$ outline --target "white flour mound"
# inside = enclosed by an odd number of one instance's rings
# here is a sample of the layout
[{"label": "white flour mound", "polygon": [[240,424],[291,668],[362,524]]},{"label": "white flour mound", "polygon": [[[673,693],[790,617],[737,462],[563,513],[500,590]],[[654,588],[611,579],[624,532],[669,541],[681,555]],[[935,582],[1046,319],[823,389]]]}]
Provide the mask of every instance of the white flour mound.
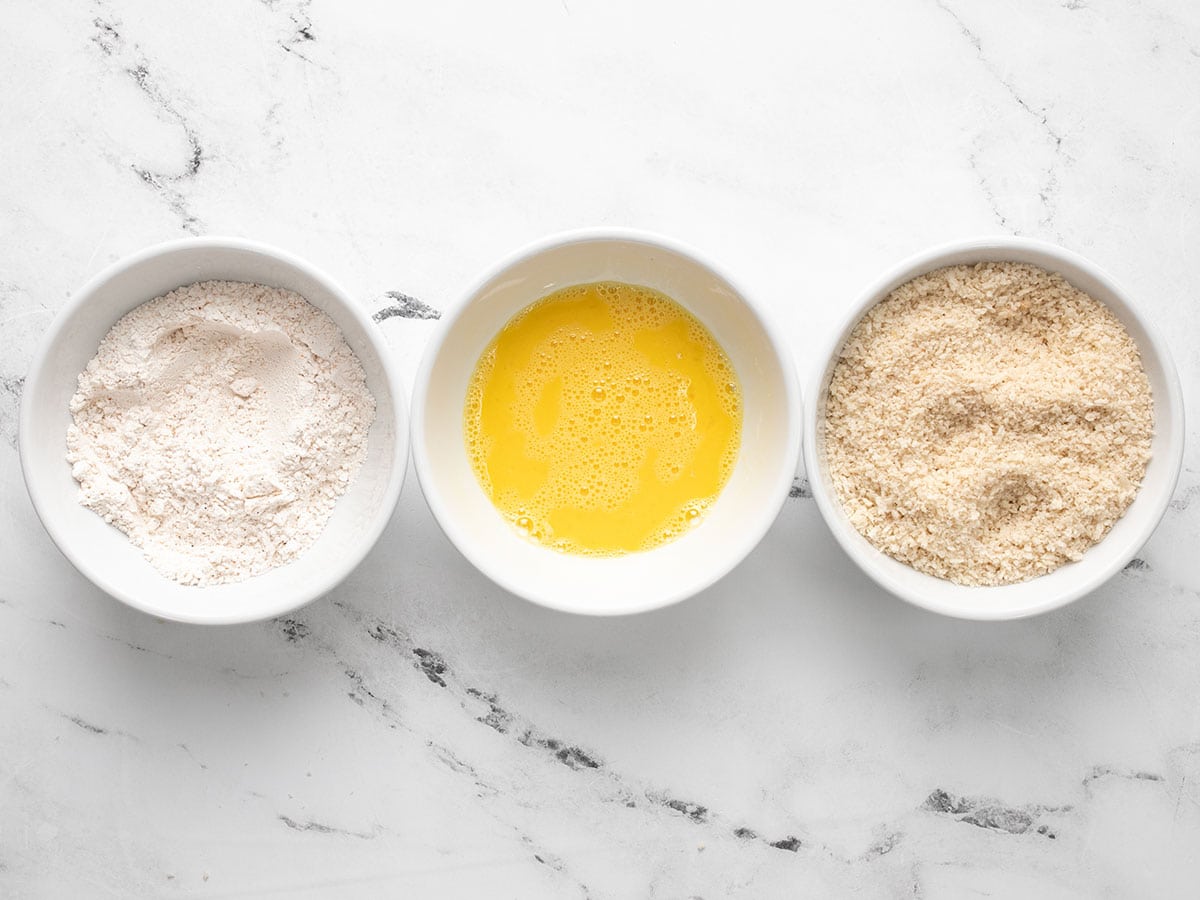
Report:
[{"label": "white flour mound", "polygon": [[365,458],[367,435],[375,415],[375,401],[367,387],[362,366],[331,319],[296,293],[255,284],[213,281],[185,286],[135,308],[112,328],[81,375],[70,405],[74,423],[67,430],[68,461],[80,486],[79,501],[125,533],[162,573],[186,585],[208,585],[242,580],[291,561],[315,541]]}]

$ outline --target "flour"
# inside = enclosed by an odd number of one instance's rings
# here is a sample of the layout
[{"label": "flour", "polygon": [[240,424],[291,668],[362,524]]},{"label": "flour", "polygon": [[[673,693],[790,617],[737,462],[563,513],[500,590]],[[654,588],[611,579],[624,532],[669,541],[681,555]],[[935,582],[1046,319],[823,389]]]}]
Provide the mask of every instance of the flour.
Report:
[{"label": "flour", "polygon": [[365,458],[367,436],[376,408],[360,363],[331,319],[294,292],[254,284],[212,281],[185,286],[135,308],[112,328],[81,375],[70,405],[74,423],[67,430],[68,461],[80,486],[79,501],[126,534],[160,572],[184,584],[205,585],[242,580],[291,561],[315,541]]}]

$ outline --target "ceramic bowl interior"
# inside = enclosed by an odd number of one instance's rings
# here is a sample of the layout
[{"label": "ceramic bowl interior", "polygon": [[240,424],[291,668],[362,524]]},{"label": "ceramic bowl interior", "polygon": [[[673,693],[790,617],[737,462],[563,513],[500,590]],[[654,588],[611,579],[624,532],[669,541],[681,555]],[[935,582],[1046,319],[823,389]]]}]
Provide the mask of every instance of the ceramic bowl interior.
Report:
[{"label": "ceramic bowl interior", "polygon": [[[132,606],[165,619],[210,624],[242,622],[280,615],[322,595],[348,574],[374,544],[394,510],[404,478],[408,449],[408,428],[402,387],[379,329],[335,283],[303,261],[268,247],[237,239],[199,238],[158,245],[112,265],[81,289],[58,316],[43,341],[27,379],[22,401],[20,440],[22,466],[32,501],[49,534],[74,565],[103,590]],[[65,433],[70,422],[69,401],[76,388],[77,378],[110,328],[132,308],[180,286],[209,279],[253,282],[294,290],[333,318],[363,365],[369,387],[377,402],[377,416],[368,437],[367,457],[356,479],[338,502],[325,532],[307,552],[291,563],[242,582],[207,587],[183,586],[160,574],[122,534],[77,502],[77,487],[66,460]]]},{"label": "ceramic bowl interior", "polygon": [[[471,562],[504,588],[540,604],[569,612],[608,615],[645,611],[688,597],[719,579],[749,553],[773,522],[789,490],[798,462],[802,404],[789,351],[742,292],[695,254],[663,239],[631,232],[603,231],[558,236],[514,255],[473,287],[444,321],[425,357],[415,386],[413,406],[414,460],[426,499],[445,533]],[[493,506],[475,478],[464,444],[464,403],[470,377],[483,350],[510,318],[533,302],[560,287],[607,279],[648,286],[667,294],[697,316],[729,354],[744,394],[744,416],[741,449],[730,480],[699,526],[678,539],[649,551],[605,558],[563,554],[521,538]]]},{"label": "ceramic bowl interior", "polygon": [[[1058,608],[1088,593],[1124,567],[1147,540],[1165,512],[1181,469],[1184,433],[1182,395],[1169,350],[1152,325],[1113,279],[1083,257],[1050,244],[1019,238],[986,238],[935,248],[903,263],[866,290],[830,344],[809,380],[810,404],[806,420],[805,459],[814,496],[836,539],[857,564],[882,587],[913,604],[932,611],[961,618],[989,620],[1020,618]],[[1083,558],[1038,578],[1011,585],[985,587],[963,586],[918,572],[877,550],[851,525],[835,495],[822,452],[823,424],[828,386],[842,346],[861,317],[893,289],[919,275],[945,266],[1004,260],[1028,263],[1061,274],[1068,282],[1107,306],[1128,330],[1138,346],[1152,388],[1155,425],[1151,459],[1137,497],[1108,535],[1084,554]]]}]

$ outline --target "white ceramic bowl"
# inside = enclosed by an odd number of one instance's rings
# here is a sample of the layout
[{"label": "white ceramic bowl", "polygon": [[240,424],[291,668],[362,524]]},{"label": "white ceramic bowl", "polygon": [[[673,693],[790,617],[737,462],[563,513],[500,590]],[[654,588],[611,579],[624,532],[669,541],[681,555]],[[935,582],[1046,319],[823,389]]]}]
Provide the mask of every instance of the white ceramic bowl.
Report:
[{"label": "white ceramic bowl", "polygon": [[[776,517],[796,472],[800,447],[801,400],[793,361],[786,345],[742,291],[695,252],[662,238],[627,230],[585,230],[554,236],[515,253],[483,277],[443,319],[417,375],[413,404],[413,459],[427,502],[445,533],[470,561],[501,586],[536,603],[564,611],[596,615],[626,614],[662,607],[696,593],[725,575],[754,548]],[[494,507],[478,483],[467,456],[464,439],[464,406],[469,379],[483,350],[512,316],[548,293],[567,285],[611,279],[655,288],[682,304],[710,330],[729,356],[742,386],[744,409],[741,449],[730,480],[699,526],[674,541],[645,552],[605,558],[570,555],[547,549],[519,536]]]},{"label": "white ceramic bowl", "polygon": [[[44,338],[24,385],[20,422],[20,455],[28,491],[44,526],[66,557],[97,586],[129,605],[164,619],[207,624],[226,624],[269,618],[294,609],[329,591],[360,562],[379,537],[396,506],[404,478],[408,452],[408,433],[401,381],[378,327],[331,278],[294,256],[260,244],[233,238],[194,238],[156,245],[115,263],[88,282],[57,316]],[[77,502],[77,486],[66,458],[65,433],[70,422],[69,401],[76,388],[78,376],[115,322],[135,307],[180,286],[208,279],[254,282],[294,290],[330,316],[360,360],[377,404],[376,419],[369,434],[366,460],[318,541],[294,562],[241,582],[207,587],[183,586],[158,573],[124,535]]]},{"label": "white ceramic bowl", "polygon": [[[818,359],[818,366],[807,382],[811,392],[804,439],[805,460],[812,491],[822,513],[841,546],[866,573],[888,591],[919,607],[955,617],[983,620],[1015,619],[1041,613],[1063,606],[1099,586],[1129,562],[1154,531],[1168,505],[1181,468],[1184,436],[1184,414],[1180,385],[1169,351],[1161,336],[1111,277],[1081,256],[1051,244],[1028,239],[991,237],[952,243],[926,251],[901,263],[864,292]],[[917,571],[877,550],[850,524],[830,483],[821,444],[827,390],[841,347],[863,314],[897,287],[919,275],[943,267],[986,261],[1012,261],[1028,263],[1061,274],[1068,282],[1107,306],[1128,330],[1138,346],[1153,394],[1155,425],[1151,459],[1137,497],[1108,535],[1078,560],[1041,577],[1010,585],[987,587],[962,586]]]}]

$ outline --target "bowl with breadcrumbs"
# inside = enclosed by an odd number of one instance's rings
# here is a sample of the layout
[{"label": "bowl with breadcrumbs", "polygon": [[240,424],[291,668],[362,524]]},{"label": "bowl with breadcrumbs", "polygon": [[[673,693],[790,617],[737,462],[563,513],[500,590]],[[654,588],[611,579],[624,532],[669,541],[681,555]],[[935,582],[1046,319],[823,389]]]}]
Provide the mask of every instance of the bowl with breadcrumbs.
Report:
[{"label": "bowl with breadcrumbs", "polygon": [[1030,239],[991,237],[940,246],[909,259],[875,282],[858,300],[812,372],[803,450],[815,500],[840,545],[869,576],[890,592],[919,607],[959,618],[993,620],[1021,618],[1059,608],[1093,590],[1128,564],[1151,535],[1166,510],[1180,471],[1184,437],[1182,393],[1167,346],[1152,324],[1111,277],[1080,255]]}]

